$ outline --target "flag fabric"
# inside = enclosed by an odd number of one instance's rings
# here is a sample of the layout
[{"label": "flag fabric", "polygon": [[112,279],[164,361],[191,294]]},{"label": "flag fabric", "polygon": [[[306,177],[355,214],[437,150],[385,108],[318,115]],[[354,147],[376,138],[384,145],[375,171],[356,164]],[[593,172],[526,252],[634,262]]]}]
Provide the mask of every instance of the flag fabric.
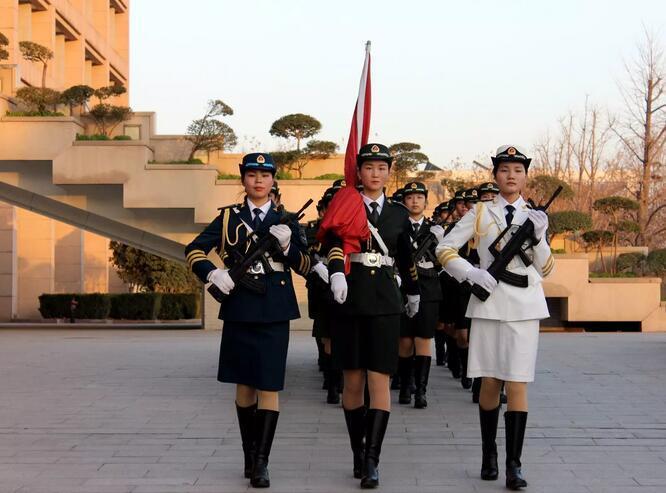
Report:
[{"label": "flag fabric", "polygon": [[369,40],[366,45],[365,58],[359,87],[359,91],[353,115],[345,156],[345,186],[335,194],[328,207],[317,234],[318,241],[325,243],[329,231],[342,240],[342,249],[345,256],[345,273],[348,274],[350,269],[349,254],[361,251],[361,242],[368,240],[370,236],[364,204],[360,193],[356,190],[357,178],[357,170],[356,163],[358,151],[368,140],[371,116],[371,81],[370,68],[371,64],[370,45]]}]

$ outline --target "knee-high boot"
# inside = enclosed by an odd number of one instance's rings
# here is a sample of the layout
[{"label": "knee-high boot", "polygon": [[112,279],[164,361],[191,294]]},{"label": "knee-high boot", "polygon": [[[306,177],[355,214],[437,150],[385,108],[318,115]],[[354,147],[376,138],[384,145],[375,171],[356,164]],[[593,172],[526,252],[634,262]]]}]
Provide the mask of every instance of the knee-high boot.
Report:
[{"label": "knee-high boot", "polygon": [[252,467],[254,451],[254,424],[257,405],[255,404],[248,407],[241,407],[236,404],[237,415],[241,437],[244,456],[244,474],[245,478],[250,478]]},{"label": "knee-high boot", "polygon": [[427,407],[426,393],[429,374],[432,358],[429,356],[424,356],[418,355],[414,357],[415,378],[416,384],[415,400],[414,407],[418,409],[422,409]]},{"label": "knee-high boot", "polygon": [[448,350],[447,351],[447,365],[453,377],[453,378],[457,379],[461,377],[461,373],[459,351],[455,339],[449,336],[445,336],[447,337],[446,341]]},{"label": "knee-high boot", "polygon": [[411,356],[406,358],[399,357],[398,367],[398,371],[400,383],[399,402],[401,404],[411,404],[411,391],[410,387],[411,383],[412,367],[412,362],[413,358]]},{"label": "knee-high boot", "polygon": [[257,409],[255,419],[255,452],[253,468],[250,482],[252,487],[259,488],[266,488],[270,486],[270,482],[268,468],[269,457],[275,433],[279,415],[279,411]]},{"label": "knee-high boot", "polygon": [[519,411],[508,411],[504,413],[506,441],[506,488],[513,490],[519,490],[527,486],[527,483],[523,477],[521,469],[521,456],[528,413]]},{"label": "knee-high boot", "polygon": [[445,362],[446,355],[445,344],[445,335],[443,331],[436,330],[434,338],[435,342],[435,348],[436,366],[443,366]]},{"label": "knee-high boot", "polygon": [[481,479],[489,481],[498,479],[498,470],[496,436],[499,416],[500,406],[492,410],[483,410],[479,405],[479,413],[482,442],[482,458]]},{"label": "knee-high boot", "polygon": [[479,402],[480,394],[482,379],[481,377],[477,377],[473,379],[472,388],[472,397],[473,403],[478,404]]},{"label": "knee-high boot", "polygon": [[362,476],[364,453],[365,421],[366,411],[365,405],[358,408],[351,410],[344,409],[344,413],[351,447],[353,454],[353,476],[359,480]]},{"label": "knee-high boot", "polygon": [[470,389],[472,385],[472,380],[467,376],[469,348],[458,348],[458,352],[459,351],[462,370],[461,380],[461,384],[464,389]]},{"label": "knee-high boot", "polygon": [[378,467],[382,444],[389,420],[390,412],[376,409],[369,409],[366,416],[365,451],[364,464],[360,486],[364,489],[372,489],[377,487],[379,483]]}]

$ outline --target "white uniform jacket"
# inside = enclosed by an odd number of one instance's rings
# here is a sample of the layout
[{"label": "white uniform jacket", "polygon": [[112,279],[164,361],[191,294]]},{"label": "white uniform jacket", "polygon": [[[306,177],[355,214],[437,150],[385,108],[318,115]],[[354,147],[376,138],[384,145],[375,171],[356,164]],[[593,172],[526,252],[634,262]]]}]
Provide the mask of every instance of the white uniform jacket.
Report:
[{"label": "white uniform jacket", "polygon": [[[516,287],[500,281],[485,303],[472,294],[466,313],[466,317],[507,321],[531,320],[548,318],[549,314],[542,286],[542,279],[550,274],[554,266],[554,259],[546,240],[542,238],[528,253],[533,262],[528,268],[517,255],[507,267],[510,272],[528,276],[529,284],[527,288]],[[469,269],[473,267],[469,262],[458,255],[458,250],[470,240],[474,240],[480,259],[480,268],[487,269],[494,259],[488,248],[506,226],[505,211],[498,197],[493,202],[478,202],[455,226],[438,245],[436,252],[438,258],[445,270],[459,282],[464,282]],[[512,226],[522,224],[527,218],[529,208],[521,196],[514,204],[515,209]],[[501,241],[500,247],[504,247],[510,232]]]}]

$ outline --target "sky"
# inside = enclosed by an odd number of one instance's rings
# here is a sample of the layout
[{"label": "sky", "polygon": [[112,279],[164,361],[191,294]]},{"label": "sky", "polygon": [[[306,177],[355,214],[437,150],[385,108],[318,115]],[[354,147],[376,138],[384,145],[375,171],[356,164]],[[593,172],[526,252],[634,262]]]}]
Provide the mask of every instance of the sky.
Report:
[{"label": "sky", "polygon": [[534,144],[556,128],[559,117],[583,108],[586,99],[616,114],[622,107],[618,85],[626,79],[624,63],[633,59],[646,29],[655,32],[666,49],[666,0],[520,0],[414,1],[190,0],[133,0],[131,4],[130,104],[135,111],[156,111],[158,134],[183,134],[190,122],[204,113],[208,99],[221,99],[232,107],[235,115],[224,118],[240,138],[235,152],[268,151],[284,148],[285,142],[268,134],[272,121],[289,113],[307,113],[324,125],[318,139],[335,141],[344,150],[358,89],[366,39],[372,42],[372,104],[371,141],[389,144],[406,141],[418,143],[433,163],[447,170],[454,160],[469,164],[474,158],[486,163],[500,144],[512,144],[531,150]]}]

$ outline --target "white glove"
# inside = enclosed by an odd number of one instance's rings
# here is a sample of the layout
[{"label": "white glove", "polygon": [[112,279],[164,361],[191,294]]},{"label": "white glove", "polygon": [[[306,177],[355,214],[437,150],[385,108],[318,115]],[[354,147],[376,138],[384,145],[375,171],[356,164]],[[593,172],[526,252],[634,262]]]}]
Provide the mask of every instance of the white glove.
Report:
[{"label": "white glove", "polygon": [[442,242],[444,238],[445,232],[442,226],[440,225],[435,225],[430,227],[430,231],[436,238],[438,243]]},{"label": "white glove", "polygon": [[548,227],[548,218],[547,214],[543,211],[531,209],[528,212],[528,219],[530,219],[534,225],[534,230],[536,240],[541,240],[544,236]]},{"label": "white glove", "polygon": [[332,291],[334,300],[339,304],[342,304],[346,301],[348,288],[345,275],[341,272],[337,272],[330,275],[330,279],[331,291]]},{"label": "white glove", "polygon": [[466,279],[473,284],[476,284],[483,288],[490,293],[493,291],[497,284],[497,281],[486,270],[473,267],[467,271],[466,275]]},{"label": "white glove", "polygon": [[394,276],[398,286],[398,288],[400,288],[402,283],[400,275],[397,274],[397,272]]},{"label": "white glove", "polygon": [[272,225],[269,229],[269,233],[277,239],[282,250],[287,250],[290,244],[291,234],[292,234],[291,230],[288,225],[282,224]]},{"label": "white glove", "polygon": [[211,282],[216,286],[227,296],[235,286],[234,282],[231,278],[228,272],[228,269],[223,269],[217,268],[209,274],[208,279]]},{"label": "white glove", "polygon": [[414,317],[418,313],[420,302],[420,295],[407,295],[407,302],[405,306],[406,310],[406,315],[410,318]]},{"label": "white glove", "polygon": [[324,282],[329,283],[329,276],[328,269],[322,262],[318,262],[312,267],[312,271],[319,275],[319,276]]}]

